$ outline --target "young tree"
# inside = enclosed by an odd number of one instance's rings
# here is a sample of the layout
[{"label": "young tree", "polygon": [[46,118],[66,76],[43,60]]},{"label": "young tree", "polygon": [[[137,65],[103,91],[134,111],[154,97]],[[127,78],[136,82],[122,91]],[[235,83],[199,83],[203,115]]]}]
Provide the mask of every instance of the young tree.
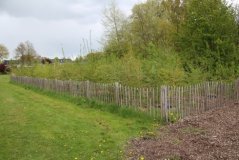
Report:
[{"label": "young tree", "polygon": [[167,23],[160,23],[159,20],[159,16],[161,16],[160,3],[158,0],[151,0],[144,3],[138,4],[133,7],[132,12],[133,12],[131,18],[131,31],[133,38],[133,44],[134,52],[141,55],[143,57],[147,57],[148,53],[146,51],[147,48],[150,42],[157,46],[163,41],[164,41],[164,36],[161,31],[162,31],[163,26],[167,26],[167,28],[170,28]]},{"label": "young tree", "polygon": [[176,30],[176,34],[177,33],[179,32],[179,28],[185,17],[185,8],[186,0],[163,0],[161,5],[165,13],[166,14],[164,14],[167,18],[174,26]]},{"label": "young tree", "polygon": [[111,1],[109,7],[105,8],[104,12],[103,13],[103,17],[102,22],[105,28],[105,40],[104,48],[105,46],[105,51],[110,53],[111,54],[113,53],[117,55],[115,56],[121,57],[124,53],[124,41],[125,27],[127,22],[126,17],[123,13],[117,6],[115,2],[116,1]]},{"label": "young tree", "polygon": [[175,33],[178,33],[179,27],[183,20],[184,12],[184,3],[179,0],[149,0],[144,3],[138,4],[133,7],[131,19],[131,33],[133,34],[134,46],[134,52],[139,53],[144,57],[146,57],[151,53],[147,53],[147,48],[152,44],[157,48],[172,47]]},{"label": "young tree", "polygon": [[0,44],[0,62],[3,58],[7,58],[9,54],[8,50],[6,46],[2,44]]},{"label": "young tree", "polygon": [[237,31],[238,39],[237,44],[239,48],[239,4],[237,4],[234,9],[235,11],[236,20],[237,26]]},{"label": "young tree", "polygon": [[28,41],[24,42],[21,42],[15,50],[16,55],[16,59],[21,60],[19,61],[23,64],[27,64],[29,65],[36,60],[38,56],[36,50],[34,48],[32,43]]},{"label": "young tree", "polygon": [[174,34],[178,32],[180,25],[184,18],[184,1],[180,0],[149,0],[144,3],[140,3],[135,5],[132,10],[132,14],[129,18],[125,18],[122,12],[119,10],[114,2],[105,10],[104,15],[103,23],[106,29],[106,43],[104,44],[105,52],[116,53],[120,58],[124,54],[131,50],[136,54],[140,56],[145,58],[149,56],[148,47],[153,45],[157,48],[164,47],[173,47]]}]

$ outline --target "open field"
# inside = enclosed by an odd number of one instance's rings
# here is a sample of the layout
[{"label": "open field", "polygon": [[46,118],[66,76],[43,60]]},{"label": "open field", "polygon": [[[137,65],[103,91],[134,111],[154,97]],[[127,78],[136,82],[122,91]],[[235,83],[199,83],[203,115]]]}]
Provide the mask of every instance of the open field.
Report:
[{"label": "open field", "polygon": [[47,159],[68,159],[95,159],[99,160],[122,159],[124,152],[124,146],[126,141],[145,132],[152,130],[154,125],[152,121],[133,117],[127,118],[119,116],[119,115],[101,111],[93,108],[87,107],[87,104],[81,104],[81,106],[71,103],[62,99],[51,97],[9,83],[9,76],[0,76],[0,159],[6,159],[10,160]]}]

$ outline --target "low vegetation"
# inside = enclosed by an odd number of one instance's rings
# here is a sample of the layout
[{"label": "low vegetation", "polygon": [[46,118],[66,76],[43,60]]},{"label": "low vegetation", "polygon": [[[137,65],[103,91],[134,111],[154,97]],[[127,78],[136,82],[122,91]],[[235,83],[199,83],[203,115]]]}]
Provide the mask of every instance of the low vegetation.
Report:
[{"label": "low vegetation", "polygon": [[[122,58],[118,58],[114,55],[108,56],[102,53],[92,54],[88,55],[86,58],[77,60],[76,62],[60,64],[62,63],[57,63],[45,65],[39,64],[29,67],[16,68],[13,72],[20,76],[43,77],[43,78],[69,80],[80,80],[78,81],[89,80],[95,82],[108,83],[119,82],[126,85],[133,86],[156,86],[162,84],[180,84],[185,83],[191,78],[184,72],[178,56],[177,55],[167,56],[170,51],[164,50],[166,51],[160,51],[161,53],[159,56],[155,55],[156,56],[149,59],[143,59],[137,58],[131,54],[127,54]],[[198,81],[198,79],[194,81]]]},{"label": "low vegetation", "polygon": [[12,70],[9,68],[10,67],[4,64],[0,64],[0,74],[6,74],[10,72]]}]

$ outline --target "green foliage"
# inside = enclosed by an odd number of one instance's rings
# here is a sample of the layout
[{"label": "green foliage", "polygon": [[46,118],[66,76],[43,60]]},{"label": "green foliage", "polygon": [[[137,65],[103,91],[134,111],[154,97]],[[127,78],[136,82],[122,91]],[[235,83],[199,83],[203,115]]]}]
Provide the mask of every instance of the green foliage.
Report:
[{"label": "green foliage", "polygon": [[124,85],[141,87],[139,86],[158,86],[162,84],[168,84],[172,85],[183,84],[185,83],[186,75],[182,67],[179,56],[171,49],[157,49],[154,45],[150,45],[147,49],[151,56],[146,59],[143,59],[135,56],[131,50],[121,58],[117,58],[116,56],[99,53],[99,55],[90,55],[81,60],[71,63],[66,63],[62,64],[58,63],[48,64],[39,64],[32,67],[25,67],[17,68],[13,71],[16,75],[23,76],[39,77],[44,78],[55,79],[70,80],[68,79],[81,81],[85,80],[89,80],[95,82],[107,83],[111,83],[118,82]]},{"label": "green foliage", "polygon": [[163,85],[161,84],[177,85],[185,83],[185,80],[186,76],[184,71],[183,70],[181,63],[180,57],[175,53],[173,49],[166,49],[162,48],[160,49],[156,47],[152,44],[151,43],[147,49],[147,51],[151,57],[148,58],[143,60],[144,62],[144,72],[145,78],[144,76],[144,81],[150,81],[151,86],[152,85]]},{"label": "green foliage", "polygon": [[153,44],[157,47],[167,46],[171,45],[172,41],[172,36],[176,29],[172,22],[168,19],[168,13],[165,7],[167,6],[163,4],[162,5],[160,1],[156,0],[152,0],[145,3],[138,4],[133,7],[132,12],[133,12],[130,21],[130,23],[128,23],[129,32],[131,33],[130,38],[132,42],[130,44],[132,47],[134,52],[144,58],[146,58],[149,56],[147,50],[148,45]]},{"label": "green foliage", "polygon": [[174,123],[178,121],[180,117],[179,117],[178,113],[174,112],[169,112],[169,116],[168,119],[169,117],[169,122]]},{"label": "green foliage", "polygon": [[[224,79],[226,73],[226,76],[238,75],[236,72],[237,69],[235,64],[238,64],[239,60],[237,42],[238,44],[238,34],[237,36],[238,29],[236,24],[234,12],[231,7],[227,6],[224,1],[218,0],[204,0],[200,1],[196,0],[191,0],[187,3],[185,20],[180,28],[180,31],[178,35],[178,48],[181,52],[181,55],[184,62],[185,68],[188,65],[201,69],[204,72],[210,73],[209,78],[215,77]],[[224,71],[230,71],[225,73]]]},{"label": "green foliage", "polygon": [[125,35],[129,33],[125,31],[127,26],[127,21],[126,17],[122,11],[118,8],[115,2],[116,1],[111,1],[110,5],[104,11],[103,17],[102,21],[105,28],[104,45],[104,49],[107,54],[111,55],[113,54],[118,57],[122,57],[127,51],[128,47],[127,49],[128,40],[124,38],[128,37]]},{"label": "green foliage", "polygon": [[[118,13],[115,19],[119,19],[118,23],[113,23],[108,20],[109,24],[114,27],[109,30],[106,25],[106,30],[110,33],[114,33],[106,39],[106,43],[104,47],[106,53],[117,54],[117,56],[120,52],[120,57],[125,54],[131,49],[134,53],[136,55],[146,58],[148,57],[148,52],[146,51],[149,44],[153,44],[157,47],[170,47],[174,46],[174,34],[178,32],[180,25],[184,18],[184,4],[185,3],[181,4],[180,0],[161,0],[163,1],[155,0],[149,0],[144,3],[140,3],[135,5],[132,10],[132,15],[127,19],[122,21],[123,16]],[[109,14],[107,17],[114,19],[112,14]],[[110,11],[113,11],[112,7]],[[117,31],[118,34],[115,33]]]},{"label": "green foliage", "polygon": [[[125,23],[123,28],[118,29],[118,33],[121,33],[121,40],[115,45],[116,36],[111,37],[107,42],[106,48],[105,52],[114,54],[120,50],[121,52],[121,57],[131,51],[136,57],[140,59],[143,79],[143,84],[154,84],[163,83],[178,84],[184,81],[195,83],[201,80],[223,80],[232,79],[239,76],[238,71],[239,56],[238,43],[239,37],[238,8],[233,8],[225,3],[227,1],[219,0],[204,0],[200,1],[196,0],[161,0],[149,0],[144,3],[140,3],[135,5],[132,10],[132,14]],[[170,59],[168,62],[173,65],[171,57],[179,57],[180,66],[173,69],[165,63],[162,65],[156,63],[161,63],[159,59],[164,62],[165,59]],[[164,54],[170,48],[174,54]],[[174,76],[180,78],[179,80],[175,79]],[[180,70],[183,66],[184,71]],[[157,60],[154,59],[155,55]],[[178,54],[180,56],[174,56]]]}]

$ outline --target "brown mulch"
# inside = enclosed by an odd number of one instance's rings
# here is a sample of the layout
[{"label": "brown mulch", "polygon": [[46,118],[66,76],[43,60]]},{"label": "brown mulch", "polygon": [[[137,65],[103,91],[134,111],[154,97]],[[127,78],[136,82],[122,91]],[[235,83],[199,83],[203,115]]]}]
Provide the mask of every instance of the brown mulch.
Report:
[{"label": "brown mulch", "polygon": [[212,110],[200,115],[186,118],[175,124],[170,125],[166,126],[160,128],[155,135],[151,136],[146,136],[130,141],[128,146],[126,159],[131,160],[136,160],[140,159],[149,160],[158,160],[165,159],[169,160],[171,159],[178,160],[182,159],[189,160],[221,160],[219,159],[228,160],[239,160],[239,105],[232,105],[234,106],[220,108]]}]

